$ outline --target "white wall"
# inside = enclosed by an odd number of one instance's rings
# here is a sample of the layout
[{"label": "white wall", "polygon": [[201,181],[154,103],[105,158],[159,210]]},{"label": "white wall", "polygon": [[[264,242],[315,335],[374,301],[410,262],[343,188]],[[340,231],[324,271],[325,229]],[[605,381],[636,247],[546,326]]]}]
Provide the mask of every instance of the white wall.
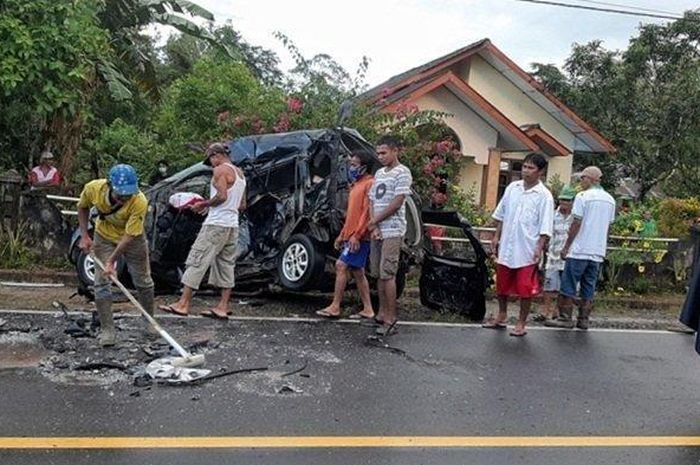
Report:
[{"label": "white wall", "polygon": [[448,113],[455,116],[445,118],[445,122],[457,135],[462,148],[463,155],[473,157],[477,163],[484,165],[488,163],[489,148],[496,147],[498,138],[498,132],[470,109],[450,91],[443,86],[421,97],[414,102],[420,110],[433,110]]},{"label": "white wall", "polygon": [[476,164],[473,158],[469,157],[464,162],[460,171],[459,186],[465,192],[473,187],[475,190],[476,196],[475,200],[478,204],[482,202],[481,195],[483,177],[483,173],[486,168],[484,165]]},{"label": "white wall", "polygon": [[540,125],[542,129],[551,135],[571,151],[575,148],[575,135],[550,115],[482,58],[478,56],[472,56],[471,61],[468,84],[518,126],[534,123]]},{"label": "white wall", "polygon": [[551,157],[549,161],[548,176],[548,180],[551,180],[555,175],[559,175],[560,180],[565,184],[569,184],[572,172],[573,156],[569,155],[570,156],[563,157],[559,156],[555,157]]}]

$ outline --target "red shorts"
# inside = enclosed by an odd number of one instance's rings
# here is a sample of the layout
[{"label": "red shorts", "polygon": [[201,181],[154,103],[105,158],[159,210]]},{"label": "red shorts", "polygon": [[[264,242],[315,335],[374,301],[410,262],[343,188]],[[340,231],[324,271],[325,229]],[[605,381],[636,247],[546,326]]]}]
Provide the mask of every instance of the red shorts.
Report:
[{"label": "red shorts", "polygon": [[514,269],[497,263],[496,276],[496,288],[498,296],[516,296],[522,298],[531,298],[537,296],[541,291],[537,265],[536,264]]}]

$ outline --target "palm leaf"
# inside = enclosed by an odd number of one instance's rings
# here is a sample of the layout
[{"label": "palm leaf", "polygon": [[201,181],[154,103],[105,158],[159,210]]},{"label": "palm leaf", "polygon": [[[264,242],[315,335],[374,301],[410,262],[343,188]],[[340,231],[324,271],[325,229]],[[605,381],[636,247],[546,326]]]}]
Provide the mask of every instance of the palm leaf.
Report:
[{"label": "palm leaf", "polygon": [[188,0],[138,0],[139,6],[154,9],[159,14],[166,14],[167,7],[178,13],[187,14],[200,17],[209,21],[214,21],[215,17],[211,12],[200,6]]},{"label": "palm leaf", "polygon": [[128,100],[132,98],[132,93],[127,86],[128,86],[129,82],[125,76],[110,62],[103,60],[97,64],[97,69],[108,88],[113,99],[119,101]]}]

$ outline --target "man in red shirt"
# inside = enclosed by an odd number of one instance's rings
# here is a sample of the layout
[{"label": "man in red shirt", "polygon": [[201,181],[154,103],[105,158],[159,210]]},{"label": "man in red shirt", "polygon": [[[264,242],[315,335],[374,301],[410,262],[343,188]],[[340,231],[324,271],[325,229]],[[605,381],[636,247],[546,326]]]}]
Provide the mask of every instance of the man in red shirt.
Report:
[{"label": "man in red shirt", "polygon": [[373,176],[369,173],[370,159],[366,155],[355,153],[350,156],[348,172],[352,185],[349,195],[348,204],[344,226],[335,242],[335,248],[342,251],[335,265],[336,275],[334,298],[332,303],[327,307],[315,313],[326,318],[340,318],[342,298],[347,284],[349,270],[355,280],[364,307],[360,312],[350,315],[350,319],[374,319],[374,311],[371,304],[369,286],[364,269],[369,255],[370,247],[368,227],[370,218],[369,213],[369,199],[368,194],[373,182]]},{"label": "man in red shirt", "polygon": [[52,153],[48,151],[44,151],[40,157],[40,164],[32,169],[29,174],[29,182],[32,189],[42,187],[48,187],[59,186],[61,181],[61,176],[58,170],[54,165],[54,157]]}]

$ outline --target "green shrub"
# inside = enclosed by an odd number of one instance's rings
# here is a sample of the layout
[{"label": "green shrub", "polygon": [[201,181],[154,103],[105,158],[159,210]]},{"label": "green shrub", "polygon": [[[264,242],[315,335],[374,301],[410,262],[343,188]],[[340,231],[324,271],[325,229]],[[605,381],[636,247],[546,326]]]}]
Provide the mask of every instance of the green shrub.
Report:
[{"label": "green shrub", "polygon": [[37,262],[38,258],[33,250],[28,246],[26,238],[27,231],[27,227],[26,223],[19,223],[16,229],[12,231],[3,228],[0,232],[0,241],[2,245],[0,249],[0,268],[9,269],[29,269]]},{"label": "green shrub", "polygon": [[447,207],[448,210],[454,210],[460,213],[472,226],[477,227],[485,226],[490,220],[490,212],[486,209],[478,204],[477,199],[476,187],[474,184],[465,191],[452,183],[449,187],[449,193]]},{"label": "green shrub", "polygon": [[654,281],[648,277],[643,275],[637,277],[631,282],[629,286],[629,290],[636,294],[641,295],[645,295],[650,293],[654,291],[655,285]]},{"label": "green shrub", "polygon": [[689,232],[689,228],[700,215],[700,201],[696,198],[679,199],[677,198],[668,198],[661,201],[658,206],[658,219],[659,233],[665,237],[680,238],[688,236]]}]

